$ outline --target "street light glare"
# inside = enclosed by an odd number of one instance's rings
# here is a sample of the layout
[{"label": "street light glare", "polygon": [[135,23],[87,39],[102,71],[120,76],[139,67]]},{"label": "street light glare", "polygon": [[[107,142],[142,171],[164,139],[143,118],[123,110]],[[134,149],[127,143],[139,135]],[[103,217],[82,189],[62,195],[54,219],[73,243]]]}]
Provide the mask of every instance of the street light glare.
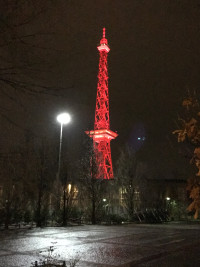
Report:
[{"label": "street light glare", "polygon": [[68,124],[71,120],[70,115],[67,113],[61,113],[63,114],[59,114],[57,117],[57,121],[62,124]]}]

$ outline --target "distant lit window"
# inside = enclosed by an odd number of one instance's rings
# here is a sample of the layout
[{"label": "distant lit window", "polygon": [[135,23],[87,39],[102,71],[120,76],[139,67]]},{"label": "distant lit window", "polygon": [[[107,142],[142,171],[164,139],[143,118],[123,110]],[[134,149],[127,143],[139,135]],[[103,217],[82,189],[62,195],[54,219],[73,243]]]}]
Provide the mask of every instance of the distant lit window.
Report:
[{"label": "distant lit window", "polygon": [[68,193],[70,193],[71,189],[71,184],[68,184]]},{"label": "distant lit window", "polygon": [[126,188],[122,187],[121,187],[119,191],[120,195],[120,204],[124,204],[124,199],[127,192]]}]

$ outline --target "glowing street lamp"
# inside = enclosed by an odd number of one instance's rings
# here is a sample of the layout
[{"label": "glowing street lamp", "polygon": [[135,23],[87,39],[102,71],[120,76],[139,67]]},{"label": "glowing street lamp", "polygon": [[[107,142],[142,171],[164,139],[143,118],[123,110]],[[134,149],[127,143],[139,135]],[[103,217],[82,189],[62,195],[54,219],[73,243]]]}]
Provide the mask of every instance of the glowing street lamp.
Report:
[{"label": "glowing street lamp", "polygon": [[57,120],[60,124],[61,125],[60,132],[60,140],[59,149],[59,153],[58,168],[57,177],[59,180],[60,173],[61,157],[62,143],[62,139],[63,125],[64,125],[68,124],[71,120],[71,118],[69,114],[67,113],[62,113],[57,116]]},{"label": "glowing street lamp", "polygon": [[68,124],[71,120],[71,118],[69,114],[67,113],[62,113],[57,116],[57,120],[61,125],[66,124]]}]

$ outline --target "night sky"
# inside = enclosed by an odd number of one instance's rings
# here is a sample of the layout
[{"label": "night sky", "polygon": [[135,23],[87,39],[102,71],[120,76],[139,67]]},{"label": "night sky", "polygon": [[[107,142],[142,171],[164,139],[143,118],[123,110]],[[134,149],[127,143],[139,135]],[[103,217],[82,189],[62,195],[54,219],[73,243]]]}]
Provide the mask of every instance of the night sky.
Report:
[{"label": "night sky", "polygon": [[[39,32],[41,33],[28,39],[38,48],[30,47],[26,55],[20,47],[13,52],[12,59],[18,61],[24,60],[26,56],[38,64],[42,70],[23,73],[26,78],[31,76],[35,83],[42,83],[56,89],[50,94],[36,95],[22,94],[12,91],[12,96],[20,101],[21,105],[1,96],[1,106],[7,110],[7,114],[19,127],[14,126],[9,124],[4,117],[1,117],[1,136],[2,150],[7,142],[8,135],[11,143],[18,144],[23,129],[29,129],[39,135],[50,134],[55,138],[59,138],[59,126],[55,119],[58,112],[65,110],[71,113],[73,122],[64,129],[64,139],[70,140],[70,150],[75,159],[78,153],[84,130],[93,129],[99,57],[97,47],[102,36],[102,28],[106,26],[106,36],[111,49],[108,58],[111,130],[119,132],[118,138],[111,143],[114,164],[119,154],[120,148],[127,143],[135,148],[139,153],[139,157],[151,166],[151,173],[157,178],[187,178],[187,174],[183,171],[184,161],[179,153],[175,137],[170,133],[177,127],[176,123],[183,97],[187,95],[187,90],[199,92],[200,74],[200,6],[199,1],[189,0],[167,0],[163,1],[145,0],[104,0],[98,1],[86,0],[61,1],[44,1],[45,11],[21,30],[27,33]],[[22,16],[33,6],[27,6],[20,11]],[[141,136],[146,137],[144,141],[136,139]],[[5,51],[1,47],[1,55]]]}]

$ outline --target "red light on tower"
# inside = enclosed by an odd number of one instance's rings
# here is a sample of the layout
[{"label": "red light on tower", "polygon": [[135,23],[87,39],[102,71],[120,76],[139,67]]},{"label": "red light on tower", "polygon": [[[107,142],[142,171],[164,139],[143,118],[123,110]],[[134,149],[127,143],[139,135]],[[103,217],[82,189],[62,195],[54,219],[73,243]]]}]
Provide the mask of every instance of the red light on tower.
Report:
[{"label": "red light on tower", "polygon": [[96,102],[95,117],[94,130],[85,132],[92,138],[98,166],[98,170],[97,179],[113,179],[113,172],[111,154],[110,141],[118,136],[117,133],[110,130],[109,107],[109,101],[108,82],[107,59],[107,55],[110,50],[107,40],[105,36],[105,28],[103,28],[103,37],[100,41],[100,45],[97,47],[99,51],[100,58],[99,59],[99,69],[98,76],[97,93]]}]

